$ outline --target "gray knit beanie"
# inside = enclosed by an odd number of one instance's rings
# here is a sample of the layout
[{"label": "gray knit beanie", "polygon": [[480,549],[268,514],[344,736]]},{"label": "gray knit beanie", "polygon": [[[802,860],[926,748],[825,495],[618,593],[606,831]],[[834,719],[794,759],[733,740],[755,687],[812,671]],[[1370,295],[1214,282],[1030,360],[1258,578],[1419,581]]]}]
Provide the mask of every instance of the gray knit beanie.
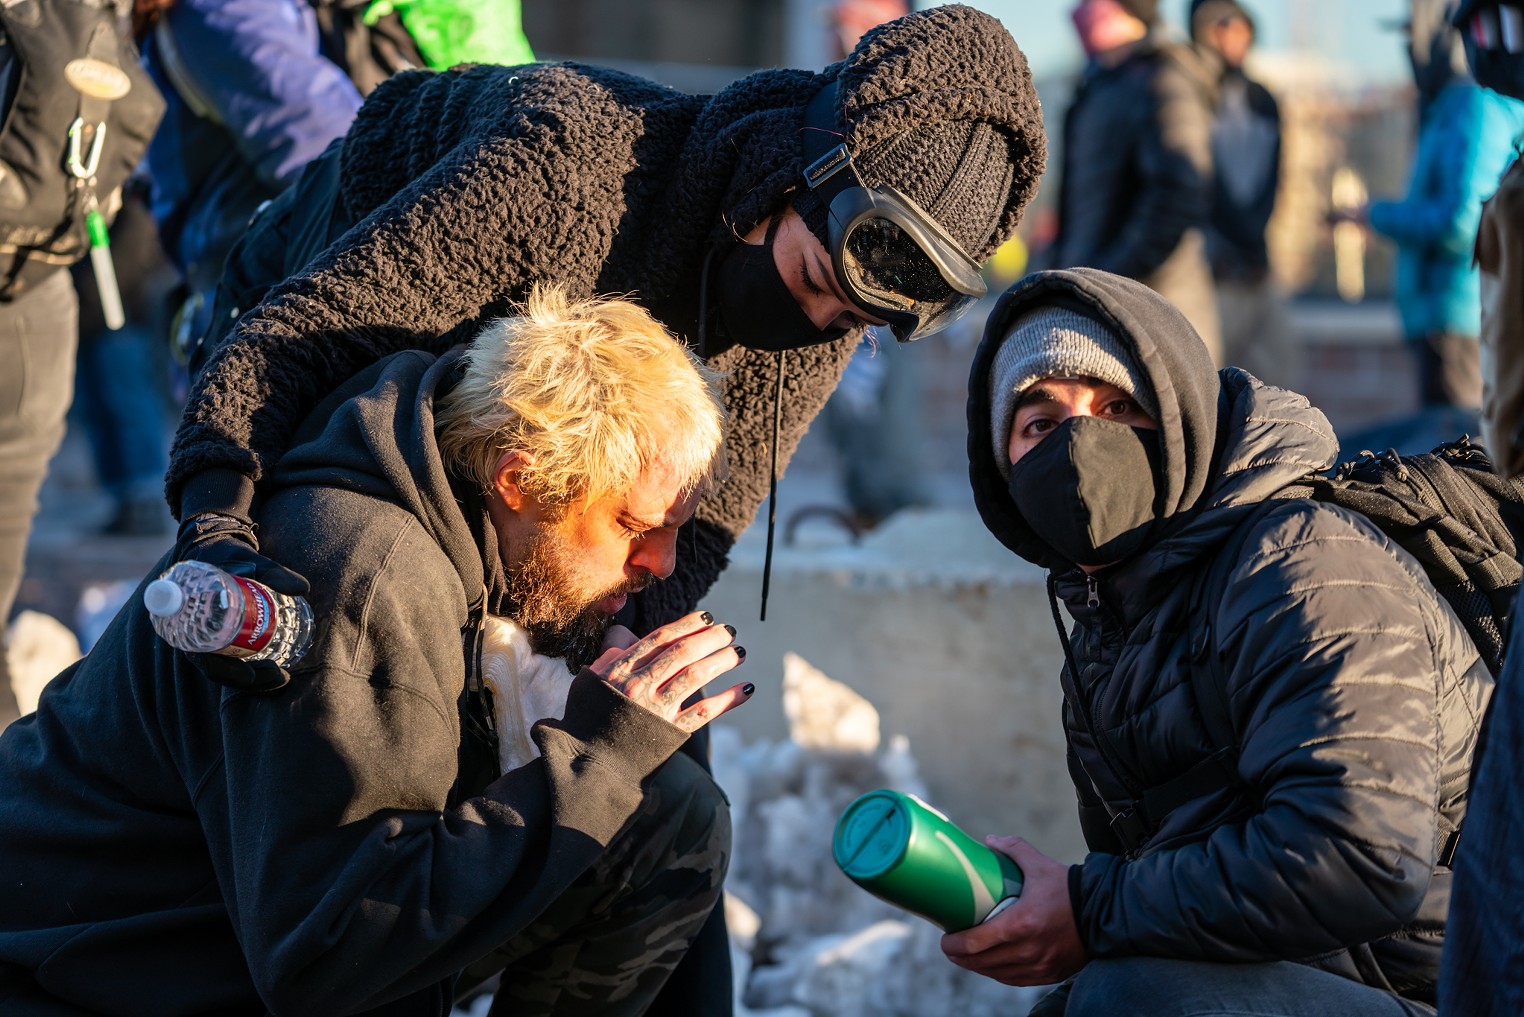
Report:
[{"label": "gray knit beanie", "polygon": [[1001,475],[1009,480],[1010,464],[1005,453],[1020,396],[1035,383],[1048,378],[1092,378],[1118,387],[1137,401],[1141,410],[1157,420],[1158,412],[1156,395],[1124,339],[1107,324],[1065,307],[1043,307],[1021,316],[1012,324],[994,358],[989,374],[992,438],[995,461]]}]

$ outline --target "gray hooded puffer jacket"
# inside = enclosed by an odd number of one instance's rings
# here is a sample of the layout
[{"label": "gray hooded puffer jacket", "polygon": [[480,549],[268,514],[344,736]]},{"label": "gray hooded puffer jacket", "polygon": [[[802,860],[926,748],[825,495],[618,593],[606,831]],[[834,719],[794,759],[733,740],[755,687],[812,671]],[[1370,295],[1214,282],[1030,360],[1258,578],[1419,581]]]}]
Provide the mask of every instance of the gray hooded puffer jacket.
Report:
[{"label": "gray hooded puffer jacket", "polygon": [[[1263,385],[1240,369],[1214,372],[1205,350],[1176,310],[1139,283],[1091,270],[1043,273],[1005,294],[992,317],[970,373],[969,448],[976,504],[987,526],[1010,550],[1050,570],[1074,623],[1063,717],[1090,855],[1071,874],[1071,894],[1081,935],[1090,957],[1148,955],[1227,962],[1299,960],[1417,1000],[1432,1000],[1449,898],[1450,871],[1438,862],[1445,841],[1463,819],[1471,755],[1492,681],[1460,624],[1413,559],[1356,513],[1296,498],[1268,510],[1258,506],[1308,472],[1332,465],[1338,445],[1325,417],[1297,394]],[[1029,308],[1056,303],[1075,305],[1111,323],[1130,343],[1158,398],[1162,458],[1161,517],[1141,552],[1088,578],[1039,540],[1017,510],[996,467],[990,438],[989,365],[1010,323]],[[1243,548],[1210,615],[1216,623],[1210,644],[1237,748],[1238,786],[1196,798],[1168,813],[1142,847],[1127,855],[1102,818],[1193,767],[1216,749],[1191,680],[1191,644],[1204,622],[1191,615],[1193,591],[1228,540]]]}]

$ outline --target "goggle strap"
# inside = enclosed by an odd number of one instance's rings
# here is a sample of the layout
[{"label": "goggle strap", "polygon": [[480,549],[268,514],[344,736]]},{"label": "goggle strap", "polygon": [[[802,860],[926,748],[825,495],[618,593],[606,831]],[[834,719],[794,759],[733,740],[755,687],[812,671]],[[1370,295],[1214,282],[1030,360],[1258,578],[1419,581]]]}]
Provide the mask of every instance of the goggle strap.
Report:
[{"label": "goggle strap", "polygon": [[818,201],[828,209],[833,199],[844,190],[861,185],[845,143],[841,140],[843,136],[835,121],[835,100],[839,88],[834,81],[817,92],[806,107],[801,142],[801,152],[805,166],[803,177],[808,188]]}]

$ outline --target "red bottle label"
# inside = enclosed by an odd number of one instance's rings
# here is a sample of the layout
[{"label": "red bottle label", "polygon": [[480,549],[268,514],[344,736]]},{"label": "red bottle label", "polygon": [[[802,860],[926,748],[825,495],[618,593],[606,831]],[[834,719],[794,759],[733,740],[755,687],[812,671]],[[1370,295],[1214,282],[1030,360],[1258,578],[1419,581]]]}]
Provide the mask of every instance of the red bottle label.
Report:
[{"label": "red bottle label", "polygon": [[251,656],[264,648],[273,636],[276,606],[270,592],[263,586],[238,576],[231,576],[244,599],[244,611],[240,629],[229,646],[221,652],[225,655],[243,657]]}]

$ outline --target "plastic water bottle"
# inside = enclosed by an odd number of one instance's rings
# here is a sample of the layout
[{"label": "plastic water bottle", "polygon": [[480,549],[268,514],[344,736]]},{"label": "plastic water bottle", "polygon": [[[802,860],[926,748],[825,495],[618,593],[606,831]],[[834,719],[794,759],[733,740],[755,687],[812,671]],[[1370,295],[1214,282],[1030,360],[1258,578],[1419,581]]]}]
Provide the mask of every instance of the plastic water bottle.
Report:
[{"label": "plastic water bottle", "polygon": [[309,648],[314,626],[312,609],[304,598],[279,593],[256,581],[232,575],[214,565],[192,560],[175,564],[146,586],[143,597],[155,631],[169,644],[185,652],[215,653],[251,660],[270,660],[283,667],[291,665]]}]

